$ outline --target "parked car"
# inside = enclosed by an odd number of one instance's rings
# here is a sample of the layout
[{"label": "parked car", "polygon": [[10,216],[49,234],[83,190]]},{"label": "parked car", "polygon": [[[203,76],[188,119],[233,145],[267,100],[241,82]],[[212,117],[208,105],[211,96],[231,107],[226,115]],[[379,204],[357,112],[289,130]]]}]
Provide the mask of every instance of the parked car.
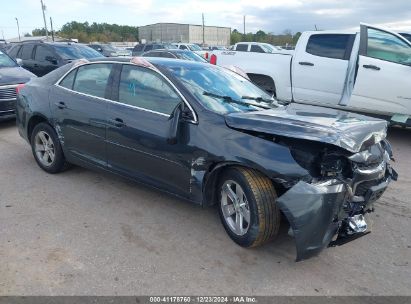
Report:
[{"label": "parked car", "polygon": [[236,43],[232,49],[233,50],[241,52],[247,52],[266,53],[278,53],[283,51],[282,49],[267,43],[253,42],[238,42],[240,43]]},{"label": "parked car", "polygon": [[402,33],[398,33],[409,41],[411,42],[411,33],[407,33],[403,32]]},{"label": "parked car", "polygon": [[116,49],[111,45],[109,44],[99,43],[101,44],[95,43],[94,43],[87,45],[91,48],[97,51],[106,57],[115,57],[119,56]]},{"label": "parked car", "polygon": [[236,65],[246,72],[252,81],[283,101],[310,104],[342,109],[365,113],[386,119],[392,123],[411,126],[411,87],[410,83],[411,75],[411,43],[399,34],[374,26],[362,24],[360,33],[326,31],[304,32],[300,38],[293,54],[282,54],[250,53],[230,51],[213,51],[209,62],[221,65]]},{"label": "parked car", "polygon": [[0,120],[8,119],[15,116],[16,100],[16,90],[20,85],[25,83],[36,76],[30,72],[22,68],[10,57],[4,52],[0,50]]},{"label": "parked car", "polygon": [[141,56],[146,57],[154,57],[171,58],[187,60],[200,62],[207,63],[208,63],[208,61],[199,55],[193,52],[187,50],[173,49],[168,50],[164,50],[158,49],[160,50],[156,50],[148,51]]},{"label": "parked car", "polygon": [[296,104],[281,106],[266,93],[248,80],[226,69],[202,63],[161,58],[141,58],[120,58],[67,65],[38,80],[34,79],[19,90],[17,108],[17,124],[20,135],[31,145],[34,157],[40,168],[49,173],[57,173],[66,169],[69,163],[113,172],[153,186],[204,206],[217,204],[221,220],[225,229],[234,242],[245,247],[254,247],[268,242],[277,236],[280,223],[280,211],[284,213],[292,228],[297,248],[297,259],[304,259],[316,254],[329,244],[336,234],[346,241],[364,234],[368,228],[363,215],[374,210],[374,203],[384,192],[391,180],[398,177],[390,165],[391,149],[386,137],[386,121],[332,109]]},{"label": "parked car", "polygon": [[187,50],[194,52],[199,55],[206,59],[208,58],[208,52],[202,49],[199,45],[192,43],[174,43],[174,44],[178,49]]},{"label": "parked car", "polygon": [[100,53],[84,45],[68,42],[55,42],[33,41],[29,41],[15,44],[7,53],[14,59],[21,59],[21,66],[38,76],[42,76],[57,68],[74,60],[84,58],[86,59],[99,58],[103,57]]},{"label": "parked car", "polygon": [[147,44],[139,44],[135,45],[132,52],[132,56],[140,56],[145,52],[158,49],[176,49],[176,46],[172,44],[160,43],[151,43]]}]

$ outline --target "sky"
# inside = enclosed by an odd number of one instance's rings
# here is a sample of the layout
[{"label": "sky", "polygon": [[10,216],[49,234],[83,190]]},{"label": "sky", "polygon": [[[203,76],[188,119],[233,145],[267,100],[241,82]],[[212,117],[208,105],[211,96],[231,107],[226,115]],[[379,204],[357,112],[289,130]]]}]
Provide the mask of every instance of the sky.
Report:
[{"label": "sky", "polygon": [[[124,25],[138,26],[160,22],[169,22],[201,24],[201,14],[204,13],[206,25],[226,26],[243,32],[243,16],[246,15],[246,32],[253,32],[261,30],[278,34],[288,30],[294,32],[318,29],[333,30],[358,29],[360,21],[389,28],[393,30],[411,31],[411,0],[267,0],[161,0],[44,0],[48,27],[50,15],[53,19],[54,30],[58,30],[63,24],[70,21],[106,23],[113,23]],[[21,34],[30,33],[35,28],[40,28],[44,26],[41,8],[40,0],[1,0],[0,13],[0,38],[13,38],[18,36],[15,17],[19,20]]]}]

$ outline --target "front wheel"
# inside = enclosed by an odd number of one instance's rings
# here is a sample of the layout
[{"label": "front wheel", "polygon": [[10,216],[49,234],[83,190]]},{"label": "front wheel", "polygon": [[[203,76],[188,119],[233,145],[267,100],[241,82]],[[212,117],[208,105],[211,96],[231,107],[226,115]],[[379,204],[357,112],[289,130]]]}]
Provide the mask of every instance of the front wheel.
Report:
[{"label": "front wheel", "polygon": [[32,133],[31,142],[32,152],[37,163],[43,170],[49,173],[56,173],[60,172],[64,170],[68,167],[68,163],[66,161],[61,147],[60,142],[55,131],[49,124],[45,123],[40,123],[36,125]]},{"label": "front wheel", "polygon": [[220,191],[220,200],[219,212],[221,220],[226,231],[232,240],[241,246],[246,247],[254,247],[262,245],[275,238],[278,233],[280,222],[280,212],[276,204],[277,195],[271,180],[266,177],[257,171],[239,167],[234,167],[224,171],[220,179],[219,187]]}]

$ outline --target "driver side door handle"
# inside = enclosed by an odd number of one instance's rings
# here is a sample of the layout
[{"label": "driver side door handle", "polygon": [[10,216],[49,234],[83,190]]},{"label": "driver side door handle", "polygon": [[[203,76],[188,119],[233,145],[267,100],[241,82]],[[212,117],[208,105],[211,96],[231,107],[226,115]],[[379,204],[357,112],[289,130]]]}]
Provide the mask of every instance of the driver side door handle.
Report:
[{"label": "driver side door handle", "polygon": [[363,65],[364,68],[368,69],[372,69],[377,71],[381,70],[379,69],[381,68],[374,65]]}]

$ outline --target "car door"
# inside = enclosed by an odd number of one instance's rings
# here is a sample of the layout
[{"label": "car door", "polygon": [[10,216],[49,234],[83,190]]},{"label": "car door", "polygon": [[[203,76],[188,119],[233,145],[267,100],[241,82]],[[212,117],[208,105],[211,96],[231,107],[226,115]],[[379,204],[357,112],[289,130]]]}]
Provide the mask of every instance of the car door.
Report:
[{"label": "car door", "polygon": [[355,34],[327,34],[322,33],[309,35],[305,43],[300,42],[293,57],[292,66],[292,90],[294,102],[305,102],[309,103],[335,106],[339,103],[342,97],[352,48],[355,38]]},{"label": "car door", "polygon": [[50,101],[53,113],[58,129],[61,133],[65,152],[79,160],[105,167],[106,165],[106,134],[108,98],[111,92],[111,85],[112,81],[111,74],[113,64],[109,63],[97,63],[83,65],[72,71],[56,86],[55,85],[50,95],[54,97]]},{"label": "car door", "polygon": [[51,48],[45,45],[37,45],[35,49],[34,61],[35,61],[34,65],[37,71],[37,76],[41,76],[45,75],[58,67],[58,62],[56,54],[51,50]]},{"label": "car door", "polygon": [[349,106],[361,111],[372,112],[378,114],[390,115],[401,114],[407,116],[411,115],[411,43],[404,38],[397,34],[389,31],[365,25],[361,25],[360,52],[359,50],[358,69],[353,91]]},{"label": "car door", "polygon": [[114,170],[129,176],[184,195],[189,192],[191,158],[184,143],[170,144],[167,140],[170,124],[170,116],[176,106],[182,102],[181,97],[165,78],[158,73],[150,69],[133,65],[125,64],[119,66],[119,72],[115,86],[118,86],[117,95],[113,98],[118,102],[109,104],[108,113],[107,146],[108,166]]},{"label": "car door", "polygon": [[33,58],[34,44],[30,43],[24,43],[20,49],[17,55],[17,58],[20,58],[22,61],[22,67],[23,67],[38,76],[38,70],[36,66],[35,67],[35,62]]}]

